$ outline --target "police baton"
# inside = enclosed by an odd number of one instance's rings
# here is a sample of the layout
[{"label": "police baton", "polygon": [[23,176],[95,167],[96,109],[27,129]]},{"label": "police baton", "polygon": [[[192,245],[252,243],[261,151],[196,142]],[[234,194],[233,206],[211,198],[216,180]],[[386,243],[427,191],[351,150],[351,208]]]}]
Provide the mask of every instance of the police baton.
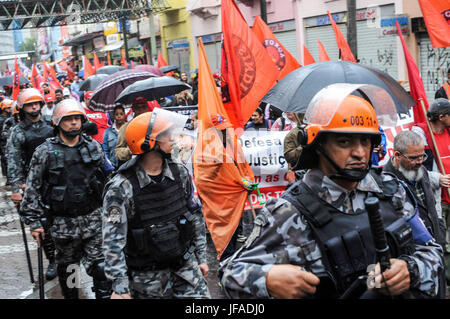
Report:
[{"label": "police baton", "polygon": [[35,283],[34,278],[31,261],[28,245],[26,235],[24,223],[22,221],[20,217],[20,212],[19,214],[20,208],[20,204],[18,204],[17,207],[17,211],[19,215],[19,219],[21,227],[24,245],[25,247],[26,256],[29,272],[31,283],[33,284]]},{"label": "police baton", "polygon": [[39,298],[41,299],[45,299],[44,290],[44,283],[43,264],[43,260],[42,243],[43,239],[41,234],[39,234],[39,238],[38,257],[38,270],[39,290]]}]

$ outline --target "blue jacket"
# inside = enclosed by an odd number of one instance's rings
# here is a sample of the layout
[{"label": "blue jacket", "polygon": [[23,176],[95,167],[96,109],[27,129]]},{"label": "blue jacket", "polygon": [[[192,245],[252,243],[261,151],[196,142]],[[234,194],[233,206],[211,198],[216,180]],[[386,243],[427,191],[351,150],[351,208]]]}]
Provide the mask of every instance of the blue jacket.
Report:
[{"label": "blue jacket", "polygon": [[102,147],[105,154],[105,156],[111,163],[116,169],[118,165],[118,162],[115,151],[116,146],[118,137],[118,133],[117,132],[113,127],[110,127],[105,130],[103,140]]}]

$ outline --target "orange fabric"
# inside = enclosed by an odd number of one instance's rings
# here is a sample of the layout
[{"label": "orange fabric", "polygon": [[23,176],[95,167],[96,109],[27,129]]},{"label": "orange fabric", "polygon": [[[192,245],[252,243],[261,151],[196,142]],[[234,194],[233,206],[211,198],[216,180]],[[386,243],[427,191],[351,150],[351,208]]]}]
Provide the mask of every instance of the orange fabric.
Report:
[{"label": "orange fabric", "polygon": [[[53,68],[49,67],[45,61],[41,64],[43,64],[44,74],[44,80],[46,80],[49,84],[50,87],[54,90],[60,88],[58,89],[63,89],[63,87],[60,83],[56,76],[56,73]],[[50,77],[50,80],[47,78]]]},{"label": "orange fabric", "polygon": [[132,59],[130,62],[131,66],[131,69],[135,69],[134,63]]},{"label": "orange fabric", "polygon": [[398,35],[400,38],[403,49],[406,64],[408,72],[408,76],[410,87],[410,93],[411,97],[415,100],[417,104],[413,106],[413,110],[414,122],[417,123],[426,122],[426,116],[423,111],[420,101],[422,99],[424,103],[425,108],[427,111],[429,106],[423,82],[419,70],[404,41],[398,21],[395,21]]},{"label": "orange fabric", "polygon": [[304,65],[307,65],[315,63],[315,60],[309,51],[306,47],[307,46],[303,45],[304,62]]},{"label": "orange fabric", "polygon": [[280,80],[289,73],[302,66],[298,62],[282,44],[278,40],[267,25],[260,16],[256,16],[254,24],[252,30],[260,42],[266,49],[279,71],[279,74],[277,80]]},{"label": "orange fabric", "polygon": [[163,66],[167,66],[168,65],[166,60],[164,60],[164,58],[161,53],[161,51],[158,51],[158,65],[157,63],[156,67],[159,68]]},{"label": "orange fabric", "polygon": [[17,56],[15,56],[15,61],[14,65],[15,71],[13,83],[12,99],[16,101],[20,91],[20,71],[17,60]]},{"label": "orange fabric", "polygon": [[242,128],[237,132],[240,136],[247,121],[260,103],[261,99],[274,85],[279,73],[270,56],[255,35],[250,29],[234,1],[230,0],[223,0],[221,7],[223,40],[222,63],[222,69],[221,74],[223,78],[222,89],[222,95],[225,107],[231,123],[235,129]]},{"label": "orange fabric", "polygon": [[450,46],[450,0],[419,0],[419,2],[423,15],[426,26],[433,48],[441,48]]},{"label": "orange fabric", "polygon": [[[209,232],[216,248],[218,260],[230,241],[238,225],[241,218],[248,192],[244,187],[243,178],[253,182],[254,177],[251,169],[247,162],[240,146],[232,133],[233,129],[228,129],[227,149],[225,150],[220,136],[222,132],[216,128],[224,129],[230,125],[226,111],[222,103],[220,94],[217,90],[201,39],[199,39],[199,62],[198,85],[199,89],[198,100],[199,138],[193,156],[194,181],[203,205],[202,209]],[[223,118],[220,124],[212,120],[218,117]]]},{"label": "orange fabric", "polygon": [[41,88],[41,83],[43,82],[43,78],[40,76],[38,72],[35,64],[33,64],[32,69],[31,79],[31,83],[34,88],[39,89]]},{"label": "orange fabric", "polygon": [[345,38],[335,22],[332,17],[329,11],[327,11],[331,24],[335,34],[336,39],[340,54],[340,59],[346,61],[354,62],[356,63],[357,62]]},{"label": "orange fabric", "polygon": [[95,70],[89,61],[89,59],[84,56],[83,56],[84,74],[84,79],[86,79],[91,76],[95,74]]},{"label": "orange fabric", "polygon": [[450,99],[450,86],[447,82],[443,84],[443,87],[446,93],[447,97],[447,99]]},{"label": "orange fabric", "polygon": [[330,61],[330,59],[323,45],[319,39],[317,38],[318,47],[319,51],[319,62]]},{"label": "orange fabric", "polygon": [[94,66],[95,70],[97,70],[101,67],[104,66],[102,63],[101,64],[96,54],[96,52],[93,53],[94,57]]},{"label": "orange fabric", "polygon": [[122,58],[121,61],[121,65],[127,69],[128,69],[128,67],[125,56],[125,50],[123,49],[121,49],[121,54]]}]

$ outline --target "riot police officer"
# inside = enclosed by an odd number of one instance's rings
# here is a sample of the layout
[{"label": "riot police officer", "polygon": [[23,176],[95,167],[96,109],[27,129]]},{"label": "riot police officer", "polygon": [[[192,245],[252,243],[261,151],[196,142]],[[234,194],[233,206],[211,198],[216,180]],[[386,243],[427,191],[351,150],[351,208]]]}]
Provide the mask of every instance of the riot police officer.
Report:
[{"label": "riot police officer", "polygon": [[[433,297],[438,293],[438,274],[443,268],[441,247],[432,240],[423,245],[415,242],[409,221],[418,218],[413,206],[405,200],[407,194],[395,177],[370,168],[370,158],[374,146],[379,145],[380,133],[377,126],[397,121],[397,114],[393,101],[385,91],[373,86],[340,84],[334,84],[320,91],[310,103],[305,114],[305,124],[300,135],[303,148],[295,169],[308,169],[302,180],[296,182],[283,193],[282,198],[269,200],[262,213],[256,217],[254,230],[240,250],[222,263],[218,272],[228,297],[279,298],[338,298],[344,295],[355,298],[368,298],[428,296]],[[385,229],[390,242],[390,268],[381,273],[364,199],[370,196],[378,198]],[[384,111],[377,117],[375,109]],[[354,93],[367,97],[365,100]]]},{"label": "riot police officer", "polygon": [[[11,110],[15,101],[8,99],[3,99],[0,103],[0,133],[2,133],[3,127],[4,122],[11,116]],[[4,145],[0,144],[1,169],[3,176],[7,176],[7,163],[6,161]]]},{"label": "riot police officer", "polygon": [[152,112],[139,115],[129,123],[126,132],[126,141],[134,157],[119,168],[118,173],[106,186],[103,202],[103,243],[107,277],[113,281],[113,298],[209,298],[210,296],[205,278],[208,273],[208,266],[206,262],[206,234],[199,200],[194,197],[193,186],[186,167],[171,160],[175,130],[183,127],[188,118],[156,107]]},{"label": "riot police officer", "polygon": [[[19,113],[20,123],[13,127],[6,145],[7,159],[7,171],[8,179],[11,184],[12,195],[11,200],[18,206],[22,200],[22,196],[21,192],[25,186],[25,182],[31,158],[36,148],[48,138],[54,136],[54,129],[41,117],[41,107],[45,104],[44,99],[39,91],[33,88],[29,88],[21,91],[18,96],[17,101],[17,106]],[[46,275],[46,279],[50,280],[56,277],[56,268],[54,256],[55,252],[54,244],[48,232],[46,238],[43,242],[44,251],[49,263]]]},{"label": "riot police officer", "polygon": [[57,136],[49,139],[37,148],[32,158],[21,210],[21,214],[25,222],[30,225],[31,233],[39,245],[41,236],[45,237],[42,221],[42,216],[47,216],[50,232],[55,242],[56,252],[57,274],[64,298],[69,299],[78,299],[78,288],[69,278],[79,265],[81,259],[88,275],[93,277],[93,290],[97,298],[110,298],[110,284],[105,277],[103,258],[101,247],[101,194],[103,189],[102,170],[104,160],[101,145],[82,133],[82,124],[86,119],[85,111],[78,101],[71,99],[65,99],[56,105],[52,118],[53,124],[56,128]]}]

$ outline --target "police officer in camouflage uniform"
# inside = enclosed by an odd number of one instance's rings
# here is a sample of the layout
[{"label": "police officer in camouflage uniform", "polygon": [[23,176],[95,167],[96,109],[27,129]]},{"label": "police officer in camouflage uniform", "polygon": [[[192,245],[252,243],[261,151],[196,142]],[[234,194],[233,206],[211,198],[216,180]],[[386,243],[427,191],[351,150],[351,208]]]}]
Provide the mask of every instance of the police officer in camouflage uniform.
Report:
[{"label": "police officer in camouflage uniform", "polygon": [[106,185],[103,202],[103,242],[107,277],[113,281],[113,298],[211,298],[205,279],[209,271],[206,258],[206,233],[200,203],[194,196],[193,185],[186,167],[171,160],[175,129],[184,126],[187,118],[178,114],[156,108],[153,112],[140,115],[131,121],[126,130],[126,140],[130,149],[135,156],[119,168],[118,174]]},{"label": "police officer in camouflage uniform", "polygon": [[[7,177],[11,185],[12,194],[11,199],[18,207],[22,200],[22,196],[21,192],[24,188],[31,158],[36,148],[48,138],[54,136],[54,129],[41,117],[41,109],[45,102],[40,92],[32,87],[21,91],[18,96],[17,101],[17,105],[19,112],[20,123],[13,127],[10,134],[10,138],[8,138],[6,147],[7,159]],[[54,244],[48,232],[46,238],[43,242],[44,251],[49,263],[46,275],[46,279],[50,280],[56,277],[55,252]]]},{"label": "police officer in camouflage uniform", "polygon": [[[3,125],[6,120],[11,116],[11,110],[15,101],[8,99],[3,99],[0,103],[0,133],[2,133]],[[1,167],[2,175],[7,177],[7,164],[5,154],[5,144],[0,143],[0,147]]]},{"label": "police officer in camouflage uniform", "polygon": [[111,285],[105,277],[103,257],[101,247],[102,242],[101,233],[101,197],[103,189],[102,170],[104,159],[100,144],[82,133],[82,122],[86,121],[86,114],[80,103],[73,99],[65,99],[56,106],[52,118],[53,124],[56,128],[57,136],[48,139],[36,149],[30,164],[30,168],[21,210],[21,214],[25,222],[30,225],[31,233],[38,243],[40,235],[45,237],[42,217],[46,216],[56,248],[56,258],[58,278],[65,299],[78,299],[78,288],[75,284],[72,273],[82,261],[88,275],[93,277],[93,289],[97,299],[109,299],[111,292]]},{"label": "police officer in camouflage uniform", "polygon": [[[309,106],[305,116],[306,125],[301,132],[301,143],[304,147],[295,169],[309,169],[303,179],[296,182],[282,194],[282,198],[269,200],[262,212],[256,219],[254,230],[240,250],[220,264],[219,277],[227,295],[233,298],[339,298],[346,292],[350,298],[423,297],[435,297],[438,292],[438,273],[443,269],[442,248],[432,240],[425,244],[417,242],[410,222],[418,216],[413,207],[406,199],[405,190],[394,176],[385,174],[378,170],[369,171],[371,154],[374,145],[379,145],[380,135],[374,106],[392,106],[395,120],[395,107],[385,91],[370,95],[377,88],[372,86],[335,84],[318,93]],[[369,196],[378,198],[390,249],[390,268],[385,270],[381,276],[364,201]],[[365,94],[373,103],[351,94],[356,89],[367,90]]]},{"label": "police officer in camouflage uniform", "polygon": [[7,174],[7,156],[6,147],[7,141],[11,133],[13,127],[20,122],[19,111],[17,104],[17,102],[14,102],[12,116],[6,119],[2,127],[0,139],[0,148],[1,148],[5,158],[6,173],[5,175],[7,179],[6,184],[4,185],[10,186],[11,184]]}]

